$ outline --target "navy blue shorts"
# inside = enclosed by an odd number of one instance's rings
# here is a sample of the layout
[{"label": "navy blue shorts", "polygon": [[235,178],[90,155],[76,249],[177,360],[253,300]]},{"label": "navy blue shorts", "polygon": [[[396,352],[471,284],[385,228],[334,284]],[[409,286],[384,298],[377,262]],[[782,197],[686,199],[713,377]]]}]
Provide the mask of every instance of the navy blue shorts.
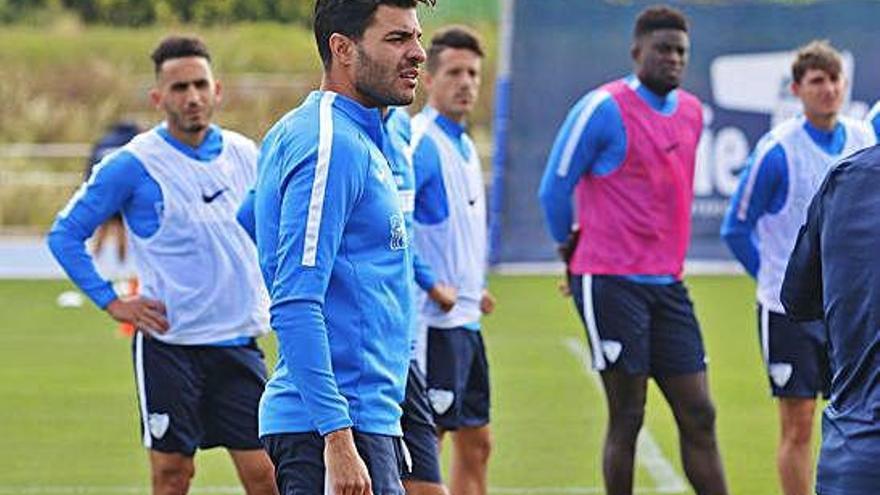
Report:
[{"label": "navy blue shorts", "polygon": [[808,322],[793,322],[784,314],[771,311],[758,303],[757,311],[759,335],[763,361],[766,365],[772,396],[777,397],[814,398],[819,394],[828,399],[830,391],[831,374],[829,364],[826,333],[824,324],[820,321]]},{"label": "navy blue shorts", "polygon": [[455,430],[459,428],[476,428],[489,424],[490,395],[489,372],[484,343],[481,332],[462,328],[443,329],[428,327],[427,370],[428,398],[434,414],[434,422],[443,430]]},{"label": "navy blue shorts", "polygon": [[[324,495],[325,489],[324,438],[315,432],[265,435],[261,440],[275,466],[276,480],[280,495]],[[401,480],[405,467],[402,440],[398,437],[363,433],[353,430],[356,449],[367,467],[374,495],[405,495]]]},{"label": "navy blue shorts", "polygon": [[401,421],[404,441],[409,452],[411,463],[411,469],[402,476],[404,480],[438,483],[442,482],[439,458],[438,438],[427,393],[426,379],[415,361],[410,361],[405,398],[402,407],[403,413]]},{"label": "navy blue shorts", "polygon": [[230,347],[169,345],[137,332],[133,340],[133,354],[141,420],[141,430],[144,446],[157,451],[192,456],[198,448],[204,449],[221,446],[229,449],[242,450],[260,449],[257,418],[258,405],[266,380],[266,371],[262,352],[253,341],[250,345]]},{"label": "navy blue shorts", "polygon": [[640,284],[615,275],[572,275],[569,281],[573,299],[586,329],[592,355],[594,370],[619,370],[627,374],[660,377],[697,373],[706,370],[705,353],[700,331],[687,290],[681,282],[665,285]]}]

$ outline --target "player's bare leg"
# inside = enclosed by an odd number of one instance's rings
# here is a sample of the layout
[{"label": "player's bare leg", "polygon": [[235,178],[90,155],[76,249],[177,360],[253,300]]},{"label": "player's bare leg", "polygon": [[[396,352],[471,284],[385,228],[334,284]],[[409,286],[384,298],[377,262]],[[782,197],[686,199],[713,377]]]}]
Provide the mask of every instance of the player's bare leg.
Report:
[{"label": "player's bare leg", "polygon": [[681,456],[686,476],[698,495],[724,495],[728,494],[722,464],[715,432],[715,410],[710,398],[706,373],[702,372],[661,378],[656,379],[674,414],[679,431]]},{"label": "player's bare leg", "polygon": [[435,483],[421,481],[405,480],[403,484],[407,495],[449,495],[449,494],[444,485]]},{"label": "player's bare leg", "polygon": [[[452,439],[453,448],[449,482],[449,492],[454,495],[487,495],[487,483],[488,463],[492,448],[492,439],[490,425],[473,428],[462,428],[449,432]],[[444,435],[441,431],[440,435],[441,441]]]},{"label": "player's bare leg", "polygon": [[149,453],[151,468],[152,495],[184,495],[188,493],[191,481],[195,473],[193,458],[178,453],[165,453],[150,449]]},{"label": "player's bare leg", "polygon": [[274,467],[267,453],[261,449],[256,449],[252,450],[229,450],[230,455],[236,468],[238,476],[244,488],[247,495],[278,495],[275,479]]},{"label": "player's bare leg", "polygon": [[810,491],[812,476],[812,441],[813,421],[816,403],[815,399],[784,397],[779,399],[779,403],[781,434],[777,457],[777,466],[784,495],[807,495]]},{"label": "player's bare leg", "polygon": [[603,452],[603,474],[607,495],[631,495],[633,491],[633,471],[637,437],[643,423],[646,397],[647,375],[633,375],[618,371],[602,371],[601,375],[607,400],[608,412],[608,424]]}]

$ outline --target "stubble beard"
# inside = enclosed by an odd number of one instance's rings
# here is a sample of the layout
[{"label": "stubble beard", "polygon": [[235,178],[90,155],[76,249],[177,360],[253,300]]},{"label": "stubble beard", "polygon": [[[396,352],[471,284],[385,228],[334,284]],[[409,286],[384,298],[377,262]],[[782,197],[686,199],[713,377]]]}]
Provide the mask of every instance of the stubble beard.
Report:
[{"label": "stubble beard", "polygon": [[389,69],[374,61],[362,48],[358,47],[359,64],[356,73],[355,89],[374,103],[377,107],[400,106],[409,105],[414,100],[414,90],[396,93],[393,89],[398,76],[397,67]]}]

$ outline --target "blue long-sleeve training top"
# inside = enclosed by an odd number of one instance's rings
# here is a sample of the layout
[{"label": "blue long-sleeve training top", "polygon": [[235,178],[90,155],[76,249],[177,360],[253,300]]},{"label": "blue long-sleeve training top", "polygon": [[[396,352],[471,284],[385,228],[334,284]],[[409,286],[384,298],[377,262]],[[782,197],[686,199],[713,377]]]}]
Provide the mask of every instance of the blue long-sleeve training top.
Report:
[{"label": "blue long-sleeve training top", "polygon": [[[406,111],[401,108],[390,108],[384,119],[385,131],[389,139],[384,142],[386,156],[393,157],[390,161],[391,166],[402,202],[408,235],[412,240],[413,230],[413,208],[415,193],[415,181],[413,169],[411,162],[406,156],[411,136],[410,119]],[[430,267],[418,254],[416,250],[412,248],[412,257],[416,283],[423,291],[430,291],[436,284],[436,277]],[[255,240],[254,191],[251,189],[237,212],[237,220],[248,233],[251,238]]]},{"label": "blue long-sleeve training top", "polygon": [[257,246],[264,279],[271,295],[271,324],[279,341],[279,360],[262,398],[260,410],[260,435],[315,431],[321,435],[350,426],[367,433],[401,435],[399,419],[410,352],[410,322],[413,274],[407,233],[394,178],[383,150],[384,133],[382,118],[378,109],[369,109],[344,96],[318,90],[309,95],[302,105],[282,118],[266,135],[261,148],[254,202]]},{"label": "blue long-sleeve training top", "polygon": [[[616,101],[605,91],[598,89],[586,94],[572,107],[558,132],[549,156],[539,189],[538,196],[551,237],[559,244],[567,240],[574,222],[573,193],[577,184],[585,174],[606,176],[617,170],[626,159],[627,137],[620,109]],[[666,115],[672,114],[678,107],[677,90],[663,96],[657,95],[639,82],[634,74],[626,78],[627,83],[635,86],[636,93],[654,109]],[[624,277],[637,283],[656,284],[668,284],[676,282],[676,276],[671,275],[632,275]],[[571,149],[571,154],[565,151]]]},{"label": "blue long-sleeve training top", "polygon": [[[756,277],[760,266],[760,256],[755,231],[758,221],[763,215],[778,213],[786,203],[789,186],[788,158],[782,145],[776,140],[771,132],[762,137],[746,164],[745,169],[741,172],[739,184],[731,200],[721,226],[721,235],[731,251],[743,267],[752,277]],[[804,119],[803,127],[814,143],[830,155],[835,156],[841,153],[846,143],[846,135],[844,127],[839,122],[833,131],[824,131],[817,128]]]}]

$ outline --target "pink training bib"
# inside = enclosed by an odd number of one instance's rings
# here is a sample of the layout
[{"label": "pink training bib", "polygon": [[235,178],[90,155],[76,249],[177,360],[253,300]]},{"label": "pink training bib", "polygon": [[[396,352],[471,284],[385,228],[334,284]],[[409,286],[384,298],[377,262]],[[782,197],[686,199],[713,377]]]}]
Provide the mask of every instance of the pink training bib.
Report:
[{"label": "pink training bib", "polygon": [[620,110],[626,134],[627,150],[622,166],[607,176],[584,175],[575,189],[578,219],[582,234],[571,263],[571,271],[576,274],[657,275],[675,275],[680,278],[690,235],[696,150],[702,130],[702,107],[696,96],[678,89],[678,106],[672,114],[666,116],[654,109],[623,81],[617,81],[602,86],[616,101]]}]

